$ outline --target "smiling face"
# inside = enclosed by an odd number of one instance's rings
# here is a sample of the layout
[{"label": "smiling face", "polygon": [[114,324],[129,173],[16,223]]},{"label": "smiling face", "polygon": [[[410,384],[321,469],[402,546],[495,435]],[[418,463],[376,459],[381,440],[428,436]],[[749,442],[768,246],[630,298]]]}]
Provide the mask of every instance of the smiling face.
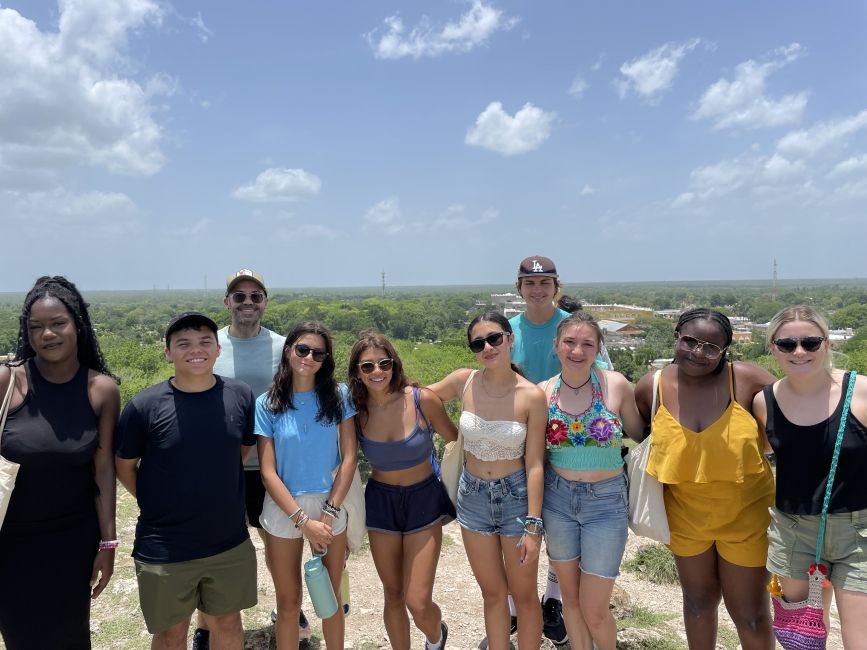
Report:
[{"label": "smiling face", "polygon": [[195,377],[212,374],[214,365],[221,349],[215,333],[205,325],[198,328],[183,328],[172,333],[167,343],[165,354],[167,360],[174,364],[176,377]]},{"label": "smiling face", "polygon": [[77,329],[73,316],[60,300],[50,295],[33,302],[27,322],[27,332],[28,340],[37,357],[44,361],[55,363],[78,355]]},{"label": "smiling face", "polygon": [[[243,280],[234,285],[231,292],[224,299],[224,304],[232,315],[232,324],[237,327],[250,327],[259,324],[263,313],[268,303],[268,299],[260,285],[250,280]],[[261,296],[261,302],[255,303],[252,298]],[[240,303],[235,300],[243,298]]]},{"label": "smiling face", "polygon": [[482,351],[474,353],[478,362],[486,367],[492,367],[502,363],[509,364],[511,348],[513,344],[512,337],[496,322],[481,320],[472,327],[469,333],[469,341],[480,341],[497,334],[502,335],[502,341],[497,345],[492,345],[490,341],[485,341]]},{"label": "smiling face", "polygon": [[[786,375],[803,375],[818,371],[824,372],[827,367],[830,350],[830,343],[826,338],[816,350],[811,352],[805,349],[803,344],[799,343],[791,354],[784,352],[775,344],[771,344],[771,352],[781,368]],[[774,335],[774,340],[785,339],[792,339],[801,340],[807,337],[825,337],[823,331],[813,322],[802,320],[794,320],[786,323],[779,327]]]},{"label": "smiling face", "polygon": [[[302,377],[314,378],[322,366],[323,361],[315,361],[313,353],[327,351],[326,342],[322,336],[312,333],[308,333],[301,336],[291,345],[284,348],[284,357],[288,362],[293,375],[293,382]],[[299,356],[298,352],[306,351],[307,349],[311,350],[303,357]]]},{"label": "smiling face", "polygon": [[600,349],[600,344],[597,331],[593,326],[586,324],[570,325],[564,328],[555,342],[555,350],[563,371],[586,371],[592,366]]},{"label": "smiling face", "polygon": [[683,373],[694,376],[702,376],[711,374],[723,363],[721,354],[717,354],[715,349],[706,344],[715,346],[724,352],[727,342],[725,333],[719,325],[710,319],[696,318],[683,324],[676,335],[675,348],[675,362]]},{"label": "smiling face", "polygon": [[[359,358],[358,376],[367,390],[373,393],[389,391],[394,369],[390,365],[387,369],[383,369],[382,365],[389,365],[383,360],[392,359],[384,348],[371,347],[363,351]],[[373,364],[373,370],[368,374],[362,370],[370,368],[369,364]],[[364,363],[364,368],[359,366]]]},{"label": "smiling face", "polygon": [[556,278],[550,277],[536,277],[530,276],[519,279],[516,285],[520,294],[527,304],[528,309],[533,308],[537,309],[550,307],[558,290]]}]

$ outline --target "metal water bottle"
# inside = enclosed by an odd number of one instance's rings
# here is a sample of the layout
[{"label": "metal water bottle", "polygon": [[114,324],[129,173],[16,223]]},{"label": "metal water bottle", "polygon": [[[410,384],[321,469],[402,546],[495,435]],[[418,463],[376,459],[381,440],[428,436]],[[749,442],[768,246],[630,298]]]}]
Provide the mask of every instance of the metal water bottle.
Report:
[{"label": "metal water bottle", "polygon": [[323,555],[314,554],[313,558],[304,563],[304,577],[308,592],[316,614],[321,619],[328,619],[337,612],[338,604],[328,572],[322,561]]},{"label": "metal water bottle", "polygon": [[341,581],[340,589],[342,605],[343,605],[344,615],[348,615],[350,610],[350,577],[348,568],[344,568]]}]

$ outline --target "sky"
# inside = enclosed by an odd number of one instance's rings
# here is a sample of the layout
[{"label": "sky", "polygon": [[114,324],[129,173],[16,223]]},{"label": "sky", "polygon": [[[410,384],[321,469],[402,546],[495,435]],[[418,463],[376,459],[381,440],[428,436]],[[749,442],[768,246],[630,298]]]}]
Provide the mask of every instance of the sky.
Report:
[{"label": "sky", "polygon": [[0,291],[25,291],[40,274],[64,274],[84,289],[218,288],[238,268],[256,269],[271,287],[379,286],[384,271],[387,285],[504,284],[513,281],[521,258],[548,255],[569,283],[770,278],[775,258],[780,279],[867,277],[867,3],[764,2],[533,2],[481,0],[325,2],[189,0],[0,0],[0,220],[5,236]]}]

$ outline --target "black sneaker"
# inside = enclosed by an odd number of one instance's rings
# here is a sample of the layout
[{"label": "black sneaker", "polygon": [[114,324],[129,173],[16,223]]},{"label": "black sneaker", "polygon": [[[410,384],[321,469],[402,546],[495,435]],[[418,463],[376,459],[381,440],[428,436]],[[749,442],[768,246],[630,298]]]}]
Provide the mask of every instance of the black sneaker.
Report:
[{"label": "black sneaker", "polygon": [[445,650],[446,643],[448,635],[448,628],[447,624],[443,621],[441,621],[441,639],[440,650]]},{"label": "black sneaker", "polygon": [[544,636],[557,645],[564,644],[568,641],[568,636],[562,616],[562,602],[554,598],[549,598],[543,602],[542,606],[543,616],[543,632]]},{"label": "black sneaker", "polygon": [[[510,635],[516,634],[518,627],[517,620],[517,616],[510,616]],[[488,646],[488,641],[486,636],[480,642],[478,646],[478,650],[487,650]]]},{"label": "black sneaker", "polygon": [[197,628],[194,633],[192,643],[191,650],[209,650],[209,631],[201,628]]}]

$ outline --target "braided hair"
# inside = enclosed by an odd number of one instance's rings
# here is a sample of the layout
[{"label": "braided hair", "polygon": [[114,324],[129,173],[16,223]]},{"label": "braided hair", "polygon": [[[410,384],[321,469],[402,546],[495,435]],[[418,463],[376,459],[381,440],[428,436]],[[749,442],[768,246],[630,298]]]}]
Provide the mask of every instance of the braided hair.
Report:
[{"label": "braided hair", "polygon": [[[674,331],[679,334],[682,327],[687,323],[694,320],[706,320],[714,322],[723,332],[725,339],[724,351],[730,346],[733,340],[733,330],[729,318],[720,312],[706,308],[695,308],[682,313],[677,323]],[[721,372],[725,366],[727,360],[724,352],[720,358],[720,362],[713,372],[715,374]]]},{"label": "braided hair", "polygon": [[57,299],[63,304],[74,320],[77,333],[77,357],[80,365],[111,377],[117,381],[117,377],[110,372],[99,345],[88,311],[88,304],[74,284],[63,276],[43,276],[38,279],[26,296],[19,320],[19,329],[15,359],[19,361],[26,361],[36,356],[36,352],[31,345],[28,334],[28,324],[33,304],[39,300],[50,297]]}]

